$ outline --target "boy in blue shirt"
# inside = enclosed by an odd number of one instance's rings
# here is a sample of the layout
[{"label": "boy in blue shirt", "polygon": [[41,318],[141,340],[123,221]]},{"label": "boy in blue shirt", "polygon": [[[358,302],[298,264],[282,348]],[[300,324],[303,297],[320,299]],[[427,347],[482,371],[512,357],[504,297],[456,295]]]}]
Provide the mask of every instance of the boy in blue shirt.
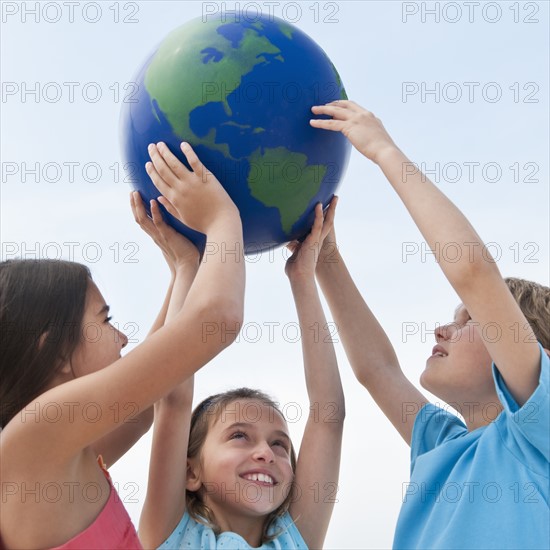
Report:
[{"label": "boy in blue shirt", "polygon": [[[441,269],[461,299],[453,322],[435,330],[436,343],[420,380],[422,386],[457,409],[466,422],[434,405],[404,376],[390,341],[359,293],[337,249],[334,230],[324,240],[316,274],[332,312],[354,373],[411,448],[411,481],[404,494],[394,540],[394,548],[451,549],[466,548],[525,549],[550,548],[549,507],[550,423],[549,395],[550,289],[521,279],[502,279],[496,264],[469,222],[450,200],[420,172],[402,179],[403,169],[411,163],[387,134],[381,122],[371,113],[349,100],[312,108],[314,115],[328,115],[333,118],[311,120],[312,127],[342,132],[363,155],[378,164],[408,210],[436,257]],[[438,254],[449,242],[460,249],[451,259]]]}]

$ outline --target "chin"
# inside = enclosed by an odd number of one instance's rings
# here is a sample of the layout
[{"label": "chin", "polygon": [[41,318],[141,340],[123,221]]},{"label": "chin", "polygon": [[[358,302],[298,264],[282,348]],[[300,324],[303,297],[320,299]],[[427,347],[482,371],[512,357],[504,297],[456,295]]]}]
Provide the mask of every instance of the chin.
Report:
[{"label": "chin", "polygon": [[429,382],[429,374],[428,374],[425,369],[420,376],[419,381],[420,385],[425,389],[429,391],[431,391],[430,385]]},{"label": "chin", "polygon": [[443,398],[438,390],[438,386],[437,381],[432,380],[432,377],[430,376],[430,372],[424,371],[421,375],[419,381],[422,388],[426,390],[432,394],[440,399],[444,399]]},{"label": "chin", "polygon": [[252,504],[250,508],[253,509],[254,513],[260,516],[266,516],[270,514],[276,510],[281,506],[283,502],[275,502],[271,499],[266,499],[263,503],[260,499],[257,503]]}]

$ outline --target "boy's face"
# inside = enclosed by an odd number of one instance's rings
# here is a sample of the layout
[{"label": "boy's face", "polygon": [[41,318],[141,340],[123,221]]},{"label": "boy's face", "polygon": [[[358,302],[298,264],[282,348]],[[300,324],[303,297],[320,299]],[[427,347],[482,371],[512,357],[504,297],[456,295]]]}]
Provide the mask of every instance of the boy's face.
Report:
[{"label": "boy's face", "polygon": [[437,345],[433,348],[432,354],[427,360],[426,367],[420,378],[421,385],[435,395],[443,399],[449,404],[471,402],[481,405],[494,401],[498,404],[491,368],[492,360],[483,341],[483,328],[472,321],[465,307],[461,304],[456,310],[454,322],[436,329],[435,333]]}]

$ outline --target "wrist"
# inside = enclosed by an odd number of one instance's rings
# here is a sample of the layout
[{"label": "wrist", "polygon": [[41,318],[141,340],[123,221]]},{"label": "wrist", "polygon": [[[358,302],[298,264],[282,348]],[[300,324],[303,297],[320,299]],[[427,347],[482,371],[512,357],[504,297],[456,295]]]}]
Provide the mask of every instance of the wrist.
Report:
[{"label": "wrist", "polygon": [[171,268],[173,278],[174,278],[183,274],[190,274],[188,273],[196,274],[199,268],[200,262],[200,257],[197,250],[197,254],[190,258],[189,257],[176,260]]},{"label": "wrist", "polygon": [[343,260],[338,248],[335,242],[333,249],[329,252],[325,254],[321,254],[316,265],[315,273],[317,274],[326,272],[331,270],[338,266]]},{"label": "wrist", "polygon": [[298,289],[315,286],[315,273],[312,269],[311,271],[300,271],[294,272],[288,275],[289,281],[292,289]]},{"label": "wrist", "polygon": [[224,232],[238,232],[242,233],[242,223],[238,209],[235,206],[234,208],[225,210],[218,213],[212,221],[206,227],[205,232],[209,238],[213,233]]},{"label": "wrist", "polygon": [[404,155],[401,151],[395,144],[391,143],[384,146],[374,153],[372,157],[372,161],[376,164],[381,167],[389,160],[392,160],[395,155]]},{"label": "wrist", "polygon": [[194,383],[193,378],[191,378],[177,386],[162,398],[158,401],[159,405],[163,407],[178,408],[185,406],[191,407],[193,398]]}]

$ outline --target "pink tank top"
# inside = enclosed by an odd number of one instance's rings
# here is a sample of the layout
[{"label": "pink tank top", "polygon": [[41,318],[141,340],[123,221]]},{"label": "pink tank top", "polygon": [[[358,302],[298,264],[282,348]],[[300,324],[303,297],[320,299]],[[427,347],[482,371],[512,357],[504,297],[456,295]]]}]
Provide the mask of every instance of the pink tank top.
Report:
[{"label": "pink tank top", "polygon": [[83,549],[104,550],[143,550],[132,522],[118,495],[104,464],[101,456],[98,456],[98,462],[110,484],[110,494],[107,502],[98,516],[90,526],[63,545],[56,547],[51,550],[79,550]]}]

